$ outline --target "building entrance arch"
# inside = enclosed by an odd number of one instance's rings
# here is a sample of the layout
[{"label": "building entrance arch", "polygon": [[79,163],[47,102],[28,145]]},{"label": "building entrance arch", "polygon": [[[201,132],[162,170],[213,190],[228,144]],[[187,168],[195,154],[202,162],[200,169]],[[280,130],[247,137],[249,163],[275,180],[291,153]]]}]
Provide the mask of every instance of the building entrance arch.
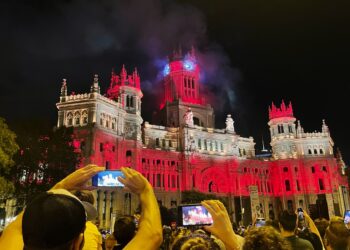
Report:
[{"label": "building entrance arch", "polygon": [[220,193],[229,192],[229,190],[227,178],[224,174],[222,169],[218,168],[211,168],[204,170],[202,173],[201,189],[200,191],[208,193]]}]

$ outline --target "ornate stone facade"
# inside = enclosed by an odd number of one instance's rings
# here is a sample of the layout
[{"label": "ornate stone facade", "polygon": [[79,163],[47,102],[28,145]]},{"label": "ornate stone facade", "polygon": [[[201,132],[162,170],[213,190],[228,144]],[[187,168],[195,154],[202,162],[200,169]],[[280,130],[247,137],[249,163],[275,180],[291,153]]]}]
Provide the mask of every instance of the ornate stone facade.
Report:
[{"label": "ornate stone facade", "polygon": [[[254,138],[240,136],[235,132],[233,118],[228,114],[226,121],[226,128],[220,129],[214,128],[214,109],[201,97],[199,77],[200,71],[194,52],[192,51],[183,57],[179,54],[174,55],[164,69],[164,95],[162,104],[152,123],[144,122],[141,116],[141,97],[140,78],[136,69],[132,74],[128,75],[124,65],[119,75],[112,72],[111,83],[105,97],[101,92],[97,74],[95,76],[89,93],[68,95],[66,79],[62,84],[60,100],[57,104],[58,112],[58,126],[74,126],[76,136],[76,147],[81,153],[83,158],[82,165],[92,163],[105,166],[109,169],[118,169],[123,166],[134,168],[141,172],[152,184],[159,200],[166,206],[181,203],[181,191],[196,190],[228,197],[229,209],[234,212],[234,219],[249,223],[252,213],[258,212],[266,217],[276,215],[281,209],[310,208],[317,206],[322,210],[322,215],[335,214],[341,215],[345,209],[349,209],[346,180],[341,172],[342,168],[333,155],[333,143],[327,126],[323,120],[321,132],[306,133],[294,116],[291,103],[287,107],[283,101],[279,109],[273,103],[269,110],[269,123],[271,138],[272,155],[256,155]],[[130,213],[135,210],[138,204],[132,195],[120,189],[106,189],[97,190],[96,196],[99,212],[100,226],[109,228],[118,214]],[[259,197],[253,206],[252,197],[252,189],[258,192]]]}]

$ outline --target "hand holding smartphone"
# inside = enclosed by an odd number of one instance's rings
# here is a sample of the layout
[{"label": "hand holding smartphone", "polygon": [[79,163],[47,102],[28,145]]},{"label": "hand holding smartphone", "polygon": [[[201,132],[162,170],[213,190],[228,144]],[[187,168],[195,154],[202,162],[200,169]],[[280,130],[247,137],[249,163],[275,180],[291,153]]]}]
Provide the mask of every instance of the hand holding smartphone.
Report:
[{"label": "hand holding smartphone", "polygon": [[303,209],[302,208],[298,208],[297,210],[298,216],[298,220],[300,221],[304,220],[304,216]]},{"label": "hand holding smartphone", "polygon": [[265,226],[266,224],[266,222],[264,218],[257,218],[255,225],[257,227]]},{"label": "hand holding smartphone", "polygon": [[344,222],[345,224],[349,224],[350,222],[350,210],[346,210],[344,214]]},{"label": "hand holding smartphone", "polygon": [[207,210],[205,207],[200,204],[193,204],[189,205],[183,205],[179,206],[178,211],[178,219],[180,226],[194,226],[194,225],[198,226],[209,225],[213,224],[213,220],[211,215]]},{"label": "hand holding smartphone", "polygon": [[99,173],[92,177],[92,185],[96,187],[124,187],[123,183],[121,183],[118,179],[119,176],[124,177],[124,175],[121,170],[109,170],[100,172]]}]

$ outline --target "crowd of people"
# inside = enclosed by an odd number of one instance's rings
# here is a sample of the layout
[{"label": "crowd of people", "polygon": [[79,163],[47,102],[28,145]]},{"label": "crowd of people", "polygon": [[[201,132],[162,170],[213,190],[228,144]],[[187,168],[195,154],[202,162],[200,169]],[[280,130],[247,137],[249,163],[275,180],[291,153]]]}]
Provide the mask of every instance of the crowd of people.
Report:
[{"label": "crowd of people", "polygon": [[[86,184],[92,177],[105,168],[94,165],[89,165],[77,170],[58,183],[51,189],[35,197],[17,217],[14,221],[5,228],[0,237],[0,249],[51,250],[61,250],[102,249],[109,250],[128,249],[199,250],[217,250],[221,249],[234,250],[246,250],[250,249],[265,250],[292,250],[296,249],[315,250],[350,250],[350,232],[342,217],[333,217],[328,221],[324,219],[312,220],[309,215],[305,212],[302,220],[298,218],[297,213],[283,210],[276,221],[268,221],[262,226],[254,222],[245,230],[234,226],[224,205],[218,200],[201,201],[201,204],[211,216],[213,224],[200,227],[169,227],[162,224],[159,206],[151,184],[138,172],[129,168],[121,168],[124,176],[117,178],[128,190],[139,196],[141,210],[136,219],[132,216],[121,216],[115,221],[113,234],[108,235],[104,241],[94,222],[97,212],[94,206],[94,198],[91,191],[86,191]],[[195,216],[201,212],[189,210],[187,214]]]}]

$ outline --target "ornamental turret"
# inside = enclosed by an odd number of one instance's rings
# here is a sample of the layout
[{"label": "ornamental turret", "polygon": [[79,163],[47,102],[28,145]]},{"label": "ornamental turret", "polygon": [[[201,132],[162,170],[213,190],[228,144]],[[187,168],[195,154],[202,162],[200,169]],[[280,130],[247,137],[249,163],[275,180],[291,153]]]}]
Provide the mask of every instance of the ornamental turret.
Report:
[{"label": "ornamental turret", "polygon": [[122,106],[127,112],[140,114],[141,110],[141,99],[143,95],[140,88],[140,77],[136,68],[134,70],[132,74],[128,75],[127,71],[124,64],[123,65],[120,73],[118,76],[112,69],[111,80],[110,85],[107,91],[107,97],[113,100],[122,104]]},{"label": "ornamental turret", "polygon": [[164,86],[165,88],[163,101],[161,105],[161,109],[167,102],[171,103],[176,100],[180,100],[184,103],[195,104],[204,104],[204,99],[200,95],[200,90],[199,75],[200,73],[196,58],[194,49],[193,49],[183,57],[181,50],[175,51],[164,68],[163,72],[164,80]]},{"label": "ornamental turret", "polygon": [[67,92],[67,86],[66,79],[63,79],[62,82],[61,90],[60,95],[60,102],[64,102],[66,100]]},{"label": "ornamental turret", "polygon": [[293,110],[291,102],[286,106],[284,101],[282,100],[280,107],[276,107],[274,103],[269,108],[269,120],[268,124],[270,128],[271,140],[271,144],[273,153],[273,157],[277,159],[296,158],[297,156],[297,152],[295,143],[293,139],[296,137],[296,128],[295,123],[296,119],[293,114]]},{"label": "ornamental turret", "polygon": [[90,93],[95,94],[100,94],[100,88],[99,84],[98,75],[96,74],[95,73],[93,83],[90,89]]}]

